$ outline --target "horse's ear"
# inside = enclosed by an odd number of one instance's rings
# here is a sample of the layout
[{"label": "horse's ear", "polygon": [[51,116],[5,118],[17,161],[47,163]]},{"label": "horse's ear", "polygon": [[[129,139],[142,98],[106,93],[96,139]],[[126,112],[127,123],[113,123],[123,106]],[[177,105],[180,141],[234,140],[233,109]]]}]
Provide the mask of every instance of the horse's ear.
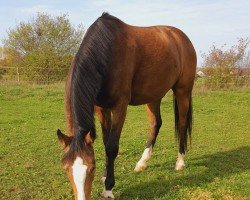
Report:
[{"label": "horse's ear", "polygon": [[93,140],[90,135],[90,132],[88,132],[85,137],[85,141],[87,145],[88,143],[89,145],[93,143]]},{"label": "horse's ear", "polygon": [[72,137],[70,136],[68,136],[64,134],[58,129],[57,132],[57,136],[59,140],[59,141],[63,147],[64,148],[65,148],[70,145],[71,141],[72,141]]}]

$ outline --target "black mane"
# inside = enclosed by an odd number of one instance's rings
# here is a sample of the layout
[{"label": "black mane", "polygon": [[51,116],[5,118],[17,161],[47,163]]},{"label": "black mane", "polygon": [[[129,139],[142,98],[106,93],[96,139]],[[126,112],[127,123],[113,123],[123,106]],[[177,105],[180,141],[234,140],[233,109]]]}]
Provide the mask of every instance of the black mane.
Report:
[{"label": "black mane", "polygon": [[103,12],[100,18],[109,19],[121,21],[121,20],[116,17],[111,15],[107,12]]},{"label": "black mane", "polygon": [[89,131],[91,136],[94,140],[96,136],[95,132],[94,113],[94,105],[103,80],[109,67],[109,63],[113,45],[115,39],[118,31],[117,22],[118,19],[112,16],[107,13],[103,13],[101,17],[100,17],[90,26],[85,35],[78,51],[74,59],[71,83],[71,112],[73,117],[74,135],[69,151],[65,155],[63,161],[67,160],[73,157],[80,152],[84,144],[84,138]]}]

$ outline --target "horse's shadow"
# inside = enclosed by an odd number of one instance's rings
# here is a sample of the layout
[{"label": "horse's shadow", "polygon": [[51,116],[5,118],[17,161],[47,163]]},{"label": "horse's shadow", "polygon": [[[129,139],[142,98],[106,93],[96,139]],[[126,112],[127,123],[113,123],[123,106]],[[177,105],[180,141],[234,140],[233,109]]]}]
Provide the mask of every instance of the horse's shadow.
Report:
[{"label": "horse's shadow", "polygon": [[[235,174],[244,172],[250,169],[250,146],[245,146],[229,151],[223,152],[219,152],[201,157],[194,159],[190,159],[188,162],[190,168],[194,167],[194,172],[190,171],[193,169],[186,169],[189,171],[186,173],[182,173],[177,176],[173,176],[176,178],[165,180],[158,180],[150,182],[142,182],[141,184],[133,185],[122,191],[120,195],[119,199],[133,199],[152,199],[159,198],[165,195],[170,191],[177,190],[183,187],[198,187],[204,185],[213,181],[216,179],[221,179]],[[178,197],[178,192],[174,192],[175,199],[181,199],[181,197]],[[171,171],[168,173],[179,173],[172,170],[166,169]],[[166,162],[164,165],[167,166]]]}]

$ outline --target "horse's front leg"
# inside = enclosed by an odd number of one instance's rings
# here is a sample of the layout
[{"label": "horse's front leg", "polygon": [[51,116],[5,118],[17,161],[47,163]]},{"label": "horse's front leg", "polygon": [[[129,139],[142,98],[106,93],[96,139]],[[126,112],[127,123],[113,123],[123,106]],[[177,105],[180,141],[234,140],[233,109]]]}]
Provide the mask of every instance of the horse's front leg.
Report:
[{"label": "horse's front leg", "polygon": [[114,169],[114,162],[117,156],[119,148],[119,141],[121,132],[124,122],[126,114],[127,106],[127,105],[121,104],[111,110],[112,114],[112,120],[110,133],[108,135],[107,140],[105,146],[106,155],[107,159],[106,168],[107,175],[105,181],[105,186],[102,195],[105,198],[114,198],[114,196],[112,192],[112,190],[115,184]]},{"label": "horse's front leg", "polygon": [[[101,125],[102,131],[102,137],[104,146],[106,146],[106,145],[110,131],[111,131],[111,113],[110,109],[108,109],[96,106],[95,109],[95,111],[97,115]],[[101,179],[102,182],[105,183],[105,181],[107,174],[106,170],[107,164],[107,156],[106,158],[106,162],[104,171],[103,175]]]}]

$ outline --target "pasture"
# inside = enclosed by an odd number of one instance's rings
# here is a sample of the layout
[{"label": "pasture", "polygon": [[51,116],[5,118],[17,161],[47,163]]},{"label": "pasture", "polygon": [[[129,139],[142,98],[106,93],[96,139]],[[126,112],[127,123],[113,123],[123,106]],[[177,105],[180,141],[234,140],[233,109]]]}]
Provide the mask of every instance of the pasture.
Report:
[{"label": "pasture", "polygon": [[[239,89],[229,91],[212,91],[194,92],[193,98],[194,116],[194,127],[192,141],[192,145],[187,154],[186,162],[187,166],[185,171],[177,172],[173,168],[177,157],[177,148],[174,137],[174,118],[172,106],[172,95],[168,94],[163,100],[161,107],[163,124],[146,171],[138,174],[133,172],[136,163],[141,156],[148,137],[148,122],[145,107],[129,107],[120,142],[120,148],[115,170],[116,182],[114,193],[117,199],[163,199],[250,199],[250,134],[250,89]],[[47,86],[11,85],[0,85],[0,199],[34,199],[38,200],[59,199],[73,199],[73,193],[69,182],[60,164],[62,150],[57,140],[56,131],[59,127],[65,133],[64,102],[64,84],[59,84]],[[97,167],[92,192],[93,199],[98,199],[103,187],[100,181],[104,165],[104,152],[99,123],[97,122],[97,131],[98,137],[95,143],[95,151]]]}]

